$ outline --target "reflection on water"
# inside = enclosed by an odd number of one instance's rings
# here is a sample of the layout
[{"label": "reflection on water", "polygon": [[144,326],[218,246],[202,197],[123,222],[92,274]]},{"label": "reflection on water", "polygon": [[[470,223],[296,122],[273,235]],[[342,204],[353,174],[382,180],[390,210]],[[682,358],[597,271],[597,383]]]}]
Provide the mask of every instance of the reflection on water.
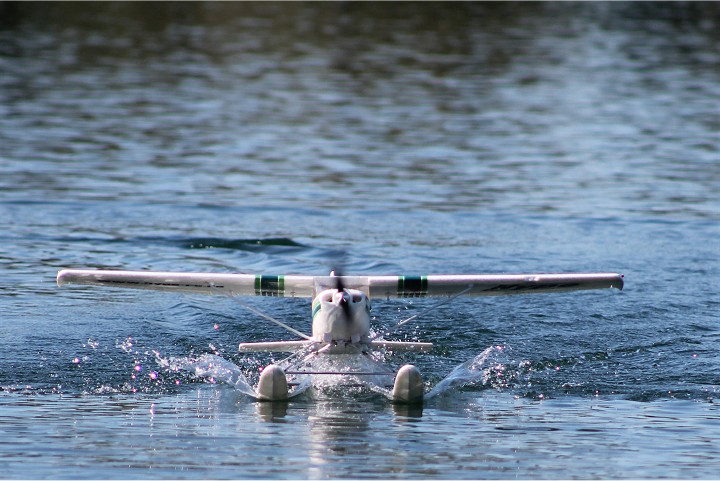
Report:
[{"label": "reflection on water", "polygon": [[284,419],[288,411],[288,402],[256,402],[255,404],[257,413],[264,422],[285,422]]},{"label": "reflection on water", "polygon": [[[26,457],[35,453],[33,471],[35,477],[53,477],[58,464],[70,458],[85,476],[136,477],[186,478],[215,477],[385,478],[389,475],[405,478],[505,477],[519,471],[542,473],[541,477],[558,478],[567,468],[563,460],[571,456],[574,469],[588,477],[682,477],[689,472],[698,477],[713,477],[718,467],[714,405],[680,401],[640,403],[609,399],[559,399],[537,402],[495,393],[490,396],[465,396],[426,408],[422,416],[402,414],[390,407],[355,401],[299,403],[249,403],[228,388],[205,387],[176,396],[162,397],[97,396],[56,399],[2,395],[0,424],[6,435],[0,445],[8,479],[27,476]],[[657,441],[672,435],[678,442],[670,449],[663,449]]]}]

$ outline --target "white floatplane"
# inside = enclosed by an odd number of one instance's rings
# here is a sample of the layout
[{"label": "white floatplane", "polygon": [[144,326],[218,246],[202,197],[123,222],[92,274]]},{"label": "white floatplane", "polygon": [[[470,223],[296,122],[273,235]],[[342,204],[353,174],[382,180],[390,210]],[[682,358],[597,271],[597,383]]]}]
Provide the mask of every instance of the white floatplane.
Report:
[{"label": "white floatplane", "polygon": [[398,326],[415,319],[426,312],[459,296],[484,296],[555,292],[623,287],[623,276],[615,273],[480,275],[376,276],[336,276],[333,271],[329,276],[233,274],[72,269],[60,270],[57,276],[57,285],[80,284],[192,293],[252,296],[303,297],[312,299],[312,336],[307,335],[250,307],[245,306],[303,339],[295,341],[241,343],[238,348],[243,352],[290,352],[290,357],[278,363],[268,365],[262,371],[254,394],[258,400],[283,401],[289,398],[293,386],[307,384],[311,379],[332,376],[352,382],[370,380],[377,385],[392,386],[391,400],[398,403],[421,403],[424,395],[424,383],[419,370],[411,364],[404,365],[395,373],[381,361],[377,351],[407,351],[426,352],[432,349],[432,343],[388,341],[370,333],[370,299],[442,296],[447,299],[429,309],[400,322]]}]

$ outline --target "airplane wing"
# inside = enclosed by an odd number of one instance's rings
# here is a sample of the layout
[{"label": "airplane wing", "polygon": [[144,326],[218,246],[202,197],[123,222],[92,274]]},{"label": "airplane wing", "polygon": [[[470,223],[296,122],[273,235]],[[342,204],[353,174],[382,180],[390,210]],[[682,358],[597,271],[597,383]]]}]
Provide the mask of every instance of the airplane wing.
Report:
[{"label": "airplane wing", "polygon": [[525,274],[501,275],[492,274],[472,275],[386,276],[319,276],[198,273],[75,269],[60,270],[57,276],[57,285],[80,284],[207,294],[224,294],[258,296],[297,297],[313,297],[317,290],[337,287],[341,283],[343,287],[362,290],[371,298],[381,297],[394,298],[437,296],[452,296],[464,291],[464,295],[475,296],[506,295],[530,293],[559,292],[593,289],[616,288],[622,290],[624,283],[622,274],[613,273]]},{"label": "airplane wing", "polygon": [[255,296],[312,297],[314,285],[314,276],[287,276],[243,274],[166,272],[76,269],[65,269],[58,272],[57,281],[59,286],[67,284],[79,284],[168,291],[205,294],[225,294]]},{"label": "airplane wing", "polygon": [[612,288],[622,289],[624,285],[623,275],[615,273],[570,273],[566,274],[525,274],[499,275],[493,274],[471,275],[388,276],[369,276],[369,297],[406,297],[451,296],[466,290],[464,295],[473,296],[490,296],[532,293],[562,292],[580,290]]}]

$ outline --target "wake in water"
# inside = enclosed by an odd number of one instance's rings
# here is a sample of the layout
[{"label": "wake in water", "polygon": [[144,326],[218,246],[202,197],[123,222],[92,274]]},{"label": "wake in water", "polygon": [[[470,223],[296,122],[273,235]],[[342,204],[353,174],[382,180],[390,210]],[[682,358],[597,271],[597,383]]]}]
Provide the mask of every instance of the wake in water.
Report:
[{"label": "wake in water", "polygon": [[[317,376],[300,374],[295,376],[294,388],[289,392],[289,399],[295,398],[306,392],[311,387],[321,390],[331,390],[335,387],[344,386],[351,380],[353,387],[366,388],[392,400],[392,378],[394,372],[366,356],[350,356],[345,359],[324,359],[320,362],[316,362],[311,366],[313,370],[351,371],[377,369],[382,368],[385,372],[379,372],[377,376],[366,377],[347,375]],[[506,349],[502,346],[493,346],[486,349],[480,354],[454,368],[449,375],[436,384],[424,397],[426,402],[438,396],[450,393],[469,385],[486,385],[497,374],[498,366],[496,359]],[[211,354],[205,354],[195,359],[176,360],[175,367],[191,373],[197,377],[206,379],[214,383],[223,383],[256,400],[256,393],[241,367],[219,356]]]}]

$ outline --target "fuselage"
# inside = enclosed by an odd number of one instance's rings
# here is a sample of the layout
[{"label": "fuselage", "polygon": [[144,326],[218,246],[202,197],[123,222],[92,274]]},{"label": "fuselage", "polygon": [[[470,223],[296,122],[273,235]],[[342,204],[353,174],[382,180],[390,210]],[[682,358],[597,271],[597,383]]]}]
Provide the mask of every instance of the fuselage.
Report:
[{"label": "fuselage", "polygon": [[328,289],[321,292],[312,300],[312,339],[319,342],[352,343],[367,342],[370,328],[370,301],[363,291],[353,289]]}]

